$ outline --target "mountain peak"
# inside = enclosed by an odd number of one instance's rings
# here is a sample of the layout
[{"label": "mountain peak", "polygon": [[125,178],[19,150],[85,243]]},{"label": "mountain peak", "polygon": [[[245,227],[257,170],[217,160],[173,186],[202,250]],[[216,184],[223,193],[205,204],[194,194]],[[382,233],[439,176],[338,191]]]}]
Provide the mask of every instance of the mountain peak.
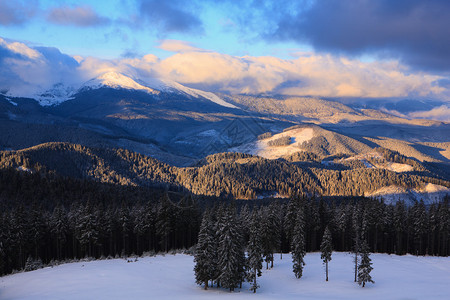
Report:
[{"label": "mountain peak", "polygon": [[151,88],[138,82],[132,78],[121,73],[112,71],[104,73],[97,77],[88,81],[81,86],[80,90],[88,88],[89,89],[94,89],[99,88],[104,86],[109,87],[144,91],[150,94],[159,94],[159,91]]}]

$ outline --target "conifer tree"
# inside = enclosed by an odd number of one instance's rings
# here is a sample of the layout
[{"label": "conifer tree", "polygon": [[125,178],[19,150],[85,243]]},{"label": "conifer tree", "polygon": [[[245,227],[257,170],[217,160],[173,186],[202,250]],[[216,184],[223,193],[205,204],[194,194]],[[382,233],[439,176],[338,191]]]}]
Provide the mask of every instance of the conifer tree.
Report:
[{"label": "conifer tree", "polygon": [[50,228],[51,232],[55,238],[56,244],[57,259],[61,259],[61,252],[62,247],[66,241],[66,236],[68,232],[68,219],[66,211],[62,205],[57,205],[54,209],[52,214],[50,218]]},{"label": "conifer tree", "polygon": [[259,225],[260,227],[260,220],[259,215],[255,210],[252,215],[249,230],[249,240],[247,248],[248,256],[248,270],[247,279],[251,284],[251,290],[256,294],[256,289],[260,287],[257,283],[257,277],[261,276],[262,262],[263,264],[261,241]]},{"label": "conifer tree", "polygon": [[129,231],[132,226],[131,221],[130,212],[128,207],[125,202],[121,202],[123,203],[118,211],[118,222],[122,237],[122,255],[127,256],[129,253],[129,249],[128,245],[129,237],[130,232]]},{"label": "conifer tree", "polygon": [[366,282],[369,282],[374,283],[374,282],[371,277],[370,272],[373,270],[371,260],[369,256],[369,252],[367,243],[364,239],[361,244],[361,261],[359,266],[358,267],[358,284],[363,286],[361,287],[365,287]]},{"label": "conifer tree", "polygon": [[361,226],[362,210],[361,205],[357,204],[354,207],[353,211],[352,220],[352,224],[354,235],[354,246],[353,251],[354,249],[354,282],[357,282],[358,259],[359,250],[360,246]]},{"label": "conifer tree", "polygon": [[245,257],[244,250],[242,246],[242,240],[240,231],[237,225],[238,224],[236,215],[236,211],[234,207],[229,207],[223,211],[218,222],[217,235],[219,240],[218,255],[219,260],[218,265],[220,274],[218,279],[222,287],[228,288],[232,291],[242,282],[244,271],[244,265]]},{"label": "conifer tree", "polygon": [[85,252],[85,254],[92,258],[92,249],[93,245],[97,244],[99,238],[98,223],[98,219],[93,207],[88,200],[86,206],[82,207],[77,219],[77,238]]},{"label": "conifer tree", "polygon": [[198,242],[196,248],[194,260],[196,264],[194,268],[196,279],[196,283],[200,285],[204,284],[205,291],[208,287],[208,282],[214,274],[212,268],[215,262],[213,261],[212,244],[212,239],[214,238],[211,234],[210,214],[209,211],[205,211],[203,218],[201,223],[200,230],[198,237]]},{"label": "conifer tree", "polygon": [[305,247],[305,230],[304,211],[298,211],[296,220],[296,224],[294,228],[291,247],[292,251],[293,267],[293,271],[296,277],[301,279],[303,271],[303,266],[305,265],[304,258],[306,254]]},{"label": "conifer tree", "polygon": [[167,192],[166,192],[160,200],[158,207],[157,215],[156,226],[157,233],[160,238],[160,242],[164,252],[168,252],[169,248],[169,244],[170,234],[174,231],[173,221],[174,215],[174,211],[172,208],[172,204]]},{"label": "conifer tree", "polygon": [[328,262],[331,261],[332,251],[332,240],[331,233],[328,227],[328,225],[325,229],[324,233],[320,247],[321,251],[321,258],[325,264],[326,266],[326,281],[328,281]]}]

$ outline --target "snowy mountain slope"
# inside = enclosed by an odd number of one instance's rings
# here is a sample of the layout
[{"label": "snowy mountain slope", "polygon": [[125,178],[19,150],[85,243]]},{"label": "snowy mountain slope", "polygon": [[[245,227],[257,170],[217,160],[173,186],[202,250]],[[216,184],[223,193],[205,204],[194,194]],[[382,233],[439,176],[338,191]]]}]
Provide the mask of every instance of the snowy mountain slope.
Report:
[{"label": "snowy mountain slope", "polygon": [[[129,90],[142,91],[152,95],[158,95],[162,93],[174,93],[195,98],[203,98],[221,106],[229,108],[237,108],[236,106],[225,101],[221,98],[213,93],[190,88],[169,80],[150,78],[144,80],[132,78],[132,77],[118,72],[110,71],[102,74],[85,82],[79,86],[61,83],[55,84],[52,88],[43,90],[26,96],[37,100],[43,106],[57,105],[68,100],[73,99],[76,94],[87,90],[93,90],[105,87],[116,89],[124,89]],[[11,97],[17,97],[18,95],[7,95]]]},{"label": "snowy mountain slope", "polygon": [[348,300],[357,299],[425,299],[429,300],[446,299],[450,293],[450,260],[445,257],[418,257],[409,255],[403,256],[380,254],[371,254],[374,270],[370,273],[376,284],[369,284],[364,288],[353,282],[353,254],[334,252],[329,267],[329,282],[325,281],[324,269],[319,253],[308,253],[305,258],[306,265],[302,279],[296,279],[292,271],[292,260],[290,254],[283,254],[283,259],[276,253],[274,267],[270,270],[263,270],[263,275],[257,279],[260,286],[255,295],[249,289],[249,283],[244,283],[243,288],[231,293],[225,289],[210,288],[206,290],[195,284],[193,256],[184,255],[171,255],[139,258],[135,263],[133,258],[130,263],[122,259],[72,263],[39,270],[11,275],[0,278],[0,299],[17,300],[52,299],[94,299],[98,300],[129,299],[197,299],[344,299]]},{"label": "snowy mountain slope", "polygon": [[126,89],[133,90],[144,91],[150,94],[154,94],[156,95],[160,93],[159,91],[153,89],[139,83],[130,77],[124,75],[120,73],[110,71],[112,72],[107,72],[99,76],[88,81],[82,85],[78,90],[81,91],[87,89],[97,89],[102,87],[106,87]]},{"label": "snowy mountain slope", "polygon": [[444,196],[450,193],[450,189],[446,187],[429,183],[426,186],[420,189],[409,189],[404,187],[398,186],[387,186],[380,189],[372,193],[368,194],[364,196],[379,198],[383,199],[386,204],[394,204],[400,200],[404,201],[408,205],[413,205],[417,201],[423,200],[426,205],[430,205],[434,203],[438,203]]},{"label": "snowy mountain slope", "polygon": [[[300,147],[302,143],[311,140],[314,136],[314,129],[310,127],[306,127],[304,128],[299,128],[276,134],[268,138],[260,140],[237,147],[231,148],[230,151],[235,152],[241,152],[259,156],[270,159],[276,159],[285,156],[290,155],[297,152],[302,151]],[[284,137],[291,137],[291,142],[287,145],[279,146],[269,145],[273,142]]]},{"label": "snowy mountain slope", "polygon": [[195,98],[202,97],[222,106],[230,108],[239,108],[234,105],[225,101],[218,96],[213,93],[187,87],[173,81],[162,79],[153,78],[149,78],[144,81],[140,81],[144,84],[157,90],[164,92],[172,92],[184,94]]}]

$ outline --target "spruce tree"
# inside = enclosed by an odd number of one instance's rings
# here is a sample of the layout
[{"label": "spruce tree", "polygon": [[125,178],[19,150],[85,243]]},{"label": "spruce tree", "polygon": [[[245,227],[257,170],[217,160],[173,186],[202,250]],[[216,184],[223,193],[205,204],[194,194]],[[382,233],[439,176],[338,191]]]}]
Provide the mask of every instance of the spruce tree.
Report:
[{"label": "spruce tree", "polygon": [[218,265],[220,274],[218,278],[222,287],[229,288],[231,292],[240,284],[243,278],[245,257],[244,250],[242,246],[242,239],[237,220],[236,211],[234,207],[229,207],[223,211],[218,221],[217,234],[219,240],[218,255],[219,260]]},{"label": "spruce tree", "polygon": [[361,257],[361,261],[359,266],[358,267],[358,284],[363,286],[361,287],[365,287],[366,282],[369,282],[374,283],[370,274],[371,271],[373,270],[371,260],[369,256],[369,252],[367,243],[364,239],[361,244],[361,254],[360,252]]},{"label": "spruce tree", "polygon": [[92,250],[93,246],[97,244],[99,239],[99,233],[98,228],[99,224],[98,219],[98,215],[95,213],[94,208],[88,200],[86,205],[82,209],[78,215],[77,222],[77,238],[79,242],[84,250],[85,255],[91,257],[93,256]]},{"label": "spruce tree", "polygon": [[200,285],[204,284],[205,291],[208,287],[208,281],[212,279],[213,273],[211,269],[214,263],[213,258],[213,253],[211,253],[211,248],[213,236],[211,236],[211,232],[210,215],[208,209],[204,214],[202,220],[198,237],[198,242],[196,248],[194,260],[196,264],[194,268],[196,280],[196,283]]},{"label": "spruce tree", "polygon": [[257,283],[257,277],[261,276],[262,263],[263,263],[261,242],[260,229],[260,220],[259,215],[255,210],[252,215],[249,230],[249,240],[247,248],[248,256],[248,268],[247,279],[251,284],[251,290],[256,294],[256,289],[260,287]]},{"label": "spruce tree", "polygon": [[303,266],[305,265],[304,258],[306,254],[305,247],[305,230],[304,211],[298,211],[296,220],[296,224],[293,232],[291,250],[292,248],[293,269],[294,275],[295,273],[296,278],[301,278],[303,271]]},{"label": "spruce tree", "polygon": [[161,246],[165,253],[169,251],[169,242],[170,236],[174,230],[174,226],[173,221],[175,213],[173,207],[172,209],[172,204],[167,192],[166,192],[160,200],[158,206],[156,222],[156,229],[157,233],[160,239]]},{"label": "spruce tree", "polygon": [[328,281],[328,262],[331,261],[332,251],[332,240],[331,233],[328,227],[328,225],[325,229],[324,233],[320,247],[321,251],[321,258],[325,264],[326,266],[326,281]]},{"label": "spruce tree", "polygon": [[50,218],[50,230],[56,242],[56,248],[57,258],[61,260],[62,252],[62,247],[66,241],[66,237],[68,232],[68,219],[66,211],[62,205],[57,205],[54,209],[52,214]]}]

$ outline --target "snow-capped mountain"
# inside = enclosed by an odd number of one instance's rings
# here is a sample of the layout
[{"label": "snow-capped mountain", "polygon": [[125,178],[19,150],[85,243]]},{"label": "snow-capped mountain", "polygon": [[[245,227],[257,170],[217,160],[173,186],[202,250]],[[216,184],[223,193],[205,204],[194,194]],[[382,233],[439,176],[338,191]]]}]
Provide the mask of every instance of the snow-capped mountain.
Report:
[{"label": "snow-capped mountain", "polygon": [[104,87],[108,87],[118,89],[125,89],[143,91],[147,92],[147,93],[156,95],[160,93],[159,91],[151,88],[145,85],[139,83],[130,77],[120,73],[110,71],[112,72],[107,72],[82,84],[78,91],[82,91],[88,89],[96,89]]},{"label": "snow-capped mountain", "polygon": [[150,86],[160,91],[165,92],[179,93],[187,95],[195,98],[202,97],[222,106],[232,108],[238,108],[232,104],[227,102],[219,97],[213,93],[187,87],[173,81],[161,79],[152,78],[147,80],[147,86]]},{"label": "snow-capped mountain", "polygon": [[121,89],[146,92],[150,95],[158,96],[162,93],[173,93],[195,98],[203,98],[224,107],[233,108],[237,107],[225,101],[213,93],[199,90],[187,87],[175,82],[168,80],[153,78],[145,80],[134,78],[118,72],[110,71],[89,80],[78,87],[61,83],[56,84],[50,89],[36,93],[30,97],[35,99],[43,106],[57,105],[68,100],[73,99],[76,94],[88,90],[93,90],[105,87],[116,89]]}]

